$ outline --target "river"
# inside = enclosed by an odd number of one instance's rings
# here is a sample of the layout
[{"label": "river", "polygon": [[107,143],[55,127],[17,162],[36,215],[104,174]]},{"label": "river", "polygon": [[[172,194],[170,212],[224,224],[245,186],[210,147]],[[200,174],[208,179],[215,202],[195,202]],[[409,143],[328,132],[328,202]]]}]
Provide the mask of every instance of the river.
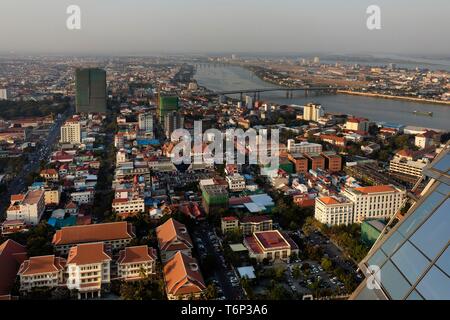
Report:
[{"label": "river", "polygon": [[[320,103],[326,112],[350,114],[355,116],[368,118],[372,121],[382,121],[399,124],[439,129],[446,130],[450,130],[450,107],[442,105],[438,105],[414,102],[409,102],[385,99],[345,95],[344,94],[325,96],[316,96],[312,95],[305,97],[302,91],[295,93],[293,99],[287,99],[284,92],[261,93],[261,100],[279,104],[287,104],[304,105],[310,102]],[[244,89],[267,88],[272,88],[277,86],[261,80],[251,72],[241,67],[209,64],[197,65],[197,71],[194,77],[200,85],[214,91],[222,91]],[[416,110],[422,112],[433,112],[433,116],[416,115],[412,112]]]}]

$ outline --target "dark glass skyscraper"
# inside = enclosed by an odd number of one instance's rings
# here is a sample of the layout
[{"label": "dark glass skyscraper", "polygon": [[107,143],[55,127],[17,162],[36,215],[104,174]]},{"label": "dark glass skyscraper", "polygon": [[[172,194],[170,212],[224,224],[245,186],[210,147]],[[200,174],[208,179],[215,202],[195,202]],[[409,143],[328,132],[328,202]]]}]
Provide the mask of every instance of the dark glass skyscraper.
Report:
[{"label": "dark glass skyscraper", "polygon": [[76,113],[106,113],[106,71],[98,68],[89,68],[85,69],[76,69]]}]

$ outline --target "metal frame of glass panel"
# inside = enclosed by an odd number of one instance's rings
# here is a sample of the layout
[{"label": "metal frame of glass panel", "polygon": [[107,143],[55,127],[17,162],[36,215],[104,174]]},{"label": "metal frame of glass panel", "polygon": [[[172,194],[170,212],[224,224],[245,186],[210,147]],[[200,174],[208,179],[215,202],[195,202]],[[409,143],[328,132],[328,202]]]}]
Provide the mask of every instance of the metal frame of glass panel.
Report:
[{"label": "metal frame of glass panel", "polygon": [[[426,169],[425,173],[433,178],[427,187],[424,195],[415,203],[402,220],[378,241],[359,265],[362,271],[368,274],[369,266],[376,265],[381,269],[381,275],[377,274],[370,281],[376,281],[380,286],[383,294],[377,293],[377,298],[394,299],[409,299],[414,300],[444,298],[450,298],[450,277],[449,273],[450,255],[450,228],[445,223],[450,222],[449,198],[450,182],[448,171],[450,159],[448,144],[445,149]],[[358,299],[360,294],[367,297],[374,296],[367,293],[366,280],[357,289],[350,299]],[[432,293],[431,284],[436,286],[436,291]],[[383,281],[383,270],[386,275]],[[448,213],[448,220],[445,219]],[[440,223],[444,219],[444,223]],[[432,230],[436,230],[437,234]]]}]

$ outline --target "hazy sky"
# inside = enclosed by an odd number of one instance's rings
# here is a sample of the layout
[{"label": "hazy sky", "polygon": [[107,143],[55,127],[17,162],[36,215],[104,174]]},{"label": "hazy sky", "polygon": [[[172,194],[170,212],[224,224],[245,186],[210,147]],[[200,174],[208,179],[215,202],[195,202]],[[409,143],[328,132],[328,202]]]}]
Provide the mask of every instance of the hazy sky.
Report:
[{"label": "hazy sky", "polygon": [[[14,51],[19,52],[116,54],[131,53],[190,52],[200,53],[213,52],[276,52],[381,53],[421,54],[425,53],[450,54],[450,0],[223,0],[0,0],[0,52]],[[366,27],[366,8],[373,3],[382,8],[382,31],[369,31]],[[82,30],[71,31],[66,28],[66,8],[73,3],[81,7]]]}]

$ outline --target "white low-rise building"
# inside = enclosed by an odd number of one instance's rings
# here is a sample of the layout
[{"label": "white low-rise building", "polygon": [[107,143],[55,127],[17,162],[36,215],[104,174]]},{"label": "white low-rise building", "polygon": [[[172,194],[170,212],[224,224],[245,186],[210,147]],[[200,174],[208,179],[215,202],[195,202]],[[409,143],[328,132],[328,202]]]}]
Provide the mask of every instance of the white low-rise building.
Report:
[{"label": "white low-rise building", "polygon": [[78,298],[100,297],[102,288],[106,284],[110,284],[110,269],[111,257],[109,253],[107,253],[106,245],[103,243],[92,243],[88,244],[80,244],[70,249],[67,261],[67,273],[68,277],[67,282],[67,286],[69,290],[78,290]]},{"label": "white low-rise building", "polygon": [[346,198],[340,197],[319,197],[315,199],[315,219],[326,225],[330,226],[337,225],[348,225],[353,223],[353,210],[354,204]]},{"label": "white low-rise building", "polygon": [[43,213],[45,209],[45,194],[44,190],[32,190],[24,194],[12,195],[11,198],[11,203],[7,211],[7,215],[6,220],[21,220],[28,224],[33,225],[37,225],[41,219]]},{"label": "white low-rise building", "polygon": [[41,256],[31,257],[29,260],[25,260],[21,265],[18,273],[20,280],[20,290],[23,291],[28,292],[35,288],[40,287],[53,288],[64,284],[64,272],[66,263],[65,259],[51,255],[46,256]]},{"label": "white low-rise building", "polygon": [[128,198],[126,199],[120,198],[118,199],[114,199],[112,205],[113,210],[117,213],[119,214],[128,213],[143,213],[145,210],[145,203],[143,198]]},{"label": "white low-rise building", "polygon": [[78,205],[83,204],[92,204],[94,200],[95,195],[95,191],[93,190],[89,190],[85,191],[75,192],[71,193],[71,197],[72,201],[76,202]]},{"label": "white low-rise building", "polygon": [[245,180],[243,176],[239,174],[235,174],[233,175],[225,177],[229,187],[230,192],[231,191],[234,192],[238,192],[242,191],[246,189],[246,184]]},{"label": "white low-rise building", "polygon": [[420,178],[423,174],[423,170],[424,168],[429,162],[425,160],[419,160],[415,161],[411,160],[396,158],[394,158],[394,159],[390,161],[389,172],[395,173],[399,173]]},{"label": "white low-rise building", "polygon": [[296,143],[294,139],[289,139],[287,143],[287,149],[289,153],[293,154],[314,153],[321,153],[322,151],[322,146],[323,145],[314,143],[302,142]]},{"label": "white low-rise building", "polygon": [[361,222],[367,219],[389,219],[398,212],[398,210],[402,207],[405,196],[405,192],[391,185],[382,185],[380,186],[376,186],[352,188],[348,188],[343,191],[343,195],[354,203],[354,210],[353,212],[354,222]]},{"label": "white low-rise building", "polygon": [[141,279],[145,277],[151,276],[156,274],[156,261],[157,255],[155,249],[145,245],[145,246],[128,247],[121,251],[120,251],[118,260],[117,261],[117,274],[118,278],[125,280],[136,280]]}]

